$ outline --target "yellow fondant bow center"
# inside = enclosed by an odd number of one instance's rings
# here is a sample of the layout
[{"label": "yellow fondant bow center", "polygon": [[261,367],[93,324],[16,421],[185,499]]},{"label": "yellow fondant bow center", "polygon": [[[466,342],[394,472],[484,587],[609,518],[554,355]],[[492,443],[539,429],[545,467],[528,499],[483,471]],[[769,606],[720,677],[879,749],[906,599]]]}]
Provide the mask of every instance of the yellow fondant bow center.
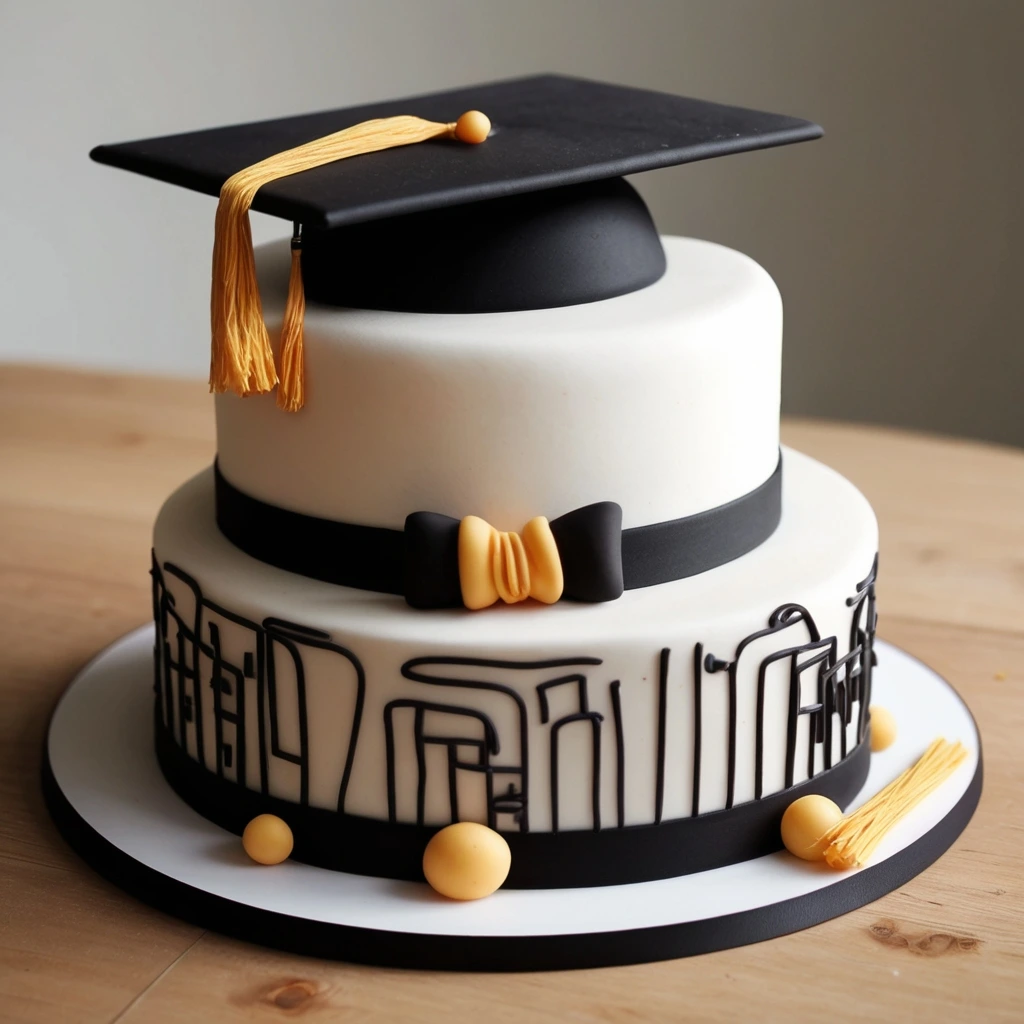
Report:
[{"label": "yellow fondant bow center", "polygon": [[563,588],[563,574],[558,550],[547,518],[535,517],[528,522],[521,533],[499,531],[478,516],[466,516],[460,523],[458,545],[459,576],[463,602],[468,609],[475,610],[489,607],[500,599],[506,603],[516,603],[532,598],[547,605],[559,601]]}]

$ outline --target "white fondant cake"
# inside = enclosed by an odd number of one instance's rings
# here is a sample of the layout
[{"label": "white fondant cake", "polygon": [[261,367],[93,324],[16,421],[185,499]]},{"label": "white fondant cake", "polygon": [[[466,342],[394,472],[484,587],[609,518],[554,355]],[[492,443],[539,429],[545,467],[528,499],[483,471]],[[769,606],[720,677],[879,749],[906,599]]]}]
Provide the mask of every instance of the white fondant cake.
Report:
[{"label": "white fondant cake", "polygon": [[[878,550],[876,520],[864,496],[835,472],[794,451],[784,452],[783,520],[771,538],[751,553],[703,575],[633,591],[608,604],[500,605],[482,612],[413,610],[399,597],[335,586],[270,567],[233,548],[215,526],[212,473],[202,473],[169,498],[155,526],[155,557],[176,614],[206,637],[214,626],[221,656],[228,665],[242,666],[257,659],[259,626],[273,616],[325,634],[355,657],[307,646],[295,635],[274,650],[276,701],[262,712],[275,720],[275,744],[289,756],[280,757],[265,743],[269,794],[299,803],[303,768],[295,756],[306,762],[309,805],[335,810],[350,748],[355,753],[341,809],[371,818],[417,823],[417,794],[423,786],[424,825],[451,822],[448,744],[465,738],[457,760],[476,765],[479,744],[493,725],[497,749],[487,752],[497,797],[510,785],[521,795],[524,777],[530,831],[553,829],[552,787],[557,787],[558,829],[616,828],[620,798],[625,825],[649,824],[738,805],[786,788],[790,672],[814,651],[770,662],[765,677],[763,711],[758,713],[758,673],[765,659],[820,638],[836,637],[837,660],[849,653],[853,618],[865,610],[851,606]],[[218,765],[218,743],[233,750],[223,776],[260,788],[259,707],[251,680],[242,725],[218,720],[210,694],[187,722],[176,719],[181,679],[169,681],[164,715],[187,751],[210,767]],[[729,800],[730,698],[727,673],[698,667],[709,655],[730,662],[741,640],[766,628],[773,610],[794,603],[811,617],[751,643],[737,660],[734,792]],[[488,822],[487,777],[474,768],[455,769],[458,818]],[[797,721],[791,784],[826,767],[825,744],[812,736],[813,714]],[[436,658],[419,671],[426,676],[499,683],[521,698],[525,720],[510,693],[430,683],[403,675],[403,665]],[[860,709],[855,703],[847,724],[836,710],[828,763],[856,745]],[[819,664],[812,661],[798,676],[798,704],[803,709],[819,701]],[[425,702],[423,732],[434,739],[418,764],[415,716]],[[521,807],[511,800],[496,822],[500,829],[516,830]],[[758,718],[763,725],[762,788],[755,793]],[[459,659],[483,659],[538,667],[461,665]],[[700,750],[695,750],[696,687],[701,687]],[[238,711],[237,691],[222,697],[222,710]],[[359,716],[357,661],[366,678]],[[295,672],[301,662],[305,696],[300,702]],[[167,641],[177,650],[177,627],[170,622]],[[394,736],[390,755],[385,738],[388,719]],[[664,710],[659,710],[665,649]]]},{"label": "white fondant cake", "polygon": [[[210,386],[216,394],[217,461],[168,498],[155,525],[152,566],[155,757],[166,782],[190,808],[237,836],[253,861],[421,882],[460,902],[506,889],[576,889],[653,882],[754,860],[779,850],[789,807],[851,806],[869,773],[878,535],[873,510],[855,488],[828,468],[779,445],[782,302],[770,275],[746,256],[709,242],[661,236],[626,174],[820,137],[820,127],[796,118],[549,74],[388,103],[96,148],[97,160],[220,197],[214,229]],[[364,930],[360,957],[452,967],[451,949],[405,959],[402,935]],[[250,208],[293,222],[292,241],[251,251]],[[751,939],[735,913],[686,950]],[[338,955],[334,934],[298,925],[299,947]],[[591,932],[576,964],[610,962]],[[679,934],[657,931],[655,955],[679,955]],[[545,946],[516,962],[545,968],[562,962]],[[298,924],[287,900],[271,940]]]},{"label": "white fondant cake", "polygon": [[[270,397],[217,397],[218,465],[173,494],[159,516],[154,539],[158,744],[164,771],[189,801],[222,824],[238,828],[237,792],[246,793],[245,814],[273,808],[296,829],[296,855],[344,869],[414,878],[430,831],[455,820],[476,820],[529,843],[513,847],[512,885],[574,885],[576,859],[584,885],[662,877],[758,855],[778,843],[779,794],[813,789],[848,800],[867,771],[863,751],[873,652],[876,522],[864,497],[834,472],[793,451],[782,454],[781,523],[778,519],[781,302],[769,275],[745,256],[707,242],[668,237],[666,274],[647,288],[589,304],[506,313],[422,314],[309,306],[305,326],[307,398],[301,413],[284,414]],[[564,568],[589,579],[590,561],[621,558],[627,589],[617,600],[499,603],[476,612],[438,602],[409,606],[409,571],[443,578],[459,517],[481,515],[500,530],[518,530],[535,515],[555,518],[602,501],[622,507],[622,533],[573,552],[575,526],[556,541]],[[271,245],[258,254],[264,310],[273,336],[285,301],[286,250]],[[601,846],[545,851],[535,839],[594,835]],[[439,533],[410,536],[410,513],[447,515]],[[680,549],[697,552],[695,568],[660,569]],[[486,573],[516,572],[510,548]],[[631,845],[616,852],[600,839],[617,832]],[[427,551],[410,571],[413,542]],[[367,845],[356,861],[337,850]],[[665,541],[661,527],[686,533]]]},{"label": "white fondant cake", "polygon": [[[308,306],[305,324],[307,403],[299,415],[282,417],[273,396],[217,396],[218,461],[227,480],[246,493],[279,507],[339,521],[401,529],[409,512],[427,510],[452,516],[479,515],[503,530],[518,530],[534,515],[552,518],[589,503],[612,500],[623,506],[623,528],[677,519],[729,502],[755,489],[772,474],[778,460],[782,314],[780,295],[768,274],[750,258],[720,245],[686,238],[664,238],[668,269],[663,278],[647,288],[611,299],[561,308],[485,314],[418,314]],[[272,338],[279,333],[288,275],[288,246],[274,244],[257,252],[264,311]]]}]

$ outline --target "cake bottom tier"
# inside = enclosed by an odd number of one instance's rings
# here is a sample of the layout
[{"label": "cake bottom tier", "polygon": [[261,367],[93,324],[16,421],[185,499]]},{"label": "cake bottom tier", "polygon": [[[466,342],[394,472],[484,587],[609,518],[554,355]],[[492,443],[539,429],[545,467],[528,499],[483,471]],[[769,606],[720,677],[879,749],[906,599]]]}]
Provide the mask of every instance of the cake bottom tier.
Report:
[{"label": "cake bottom tier", "polygon": [[779,820],[789,801],[807,792],[824,792],[843,806],[859,791],[868,770],[867,717],[874,657],[876,520],[856,488],[830,469],[788,449],[784,453],[783,518],[775,534],[754,552],[700,576],[633,592],[605,605],[501,606],[480,612],[411,610],[401,598],[333,586],[272,568],[239,552],[215,525],[212,470],[193,478],[167,500],[155,527],[153,577],[157,753],[170,783],[199,812],[237,833],[257,812],[277,813],[293,827],[296,857],[322,866],[397,878],[419,878],[422,850],[435,829],[454,820],[478,820],[503,831],[513,852],[509,886],[542,887],[615,884],[692,873],[779,849]]}]

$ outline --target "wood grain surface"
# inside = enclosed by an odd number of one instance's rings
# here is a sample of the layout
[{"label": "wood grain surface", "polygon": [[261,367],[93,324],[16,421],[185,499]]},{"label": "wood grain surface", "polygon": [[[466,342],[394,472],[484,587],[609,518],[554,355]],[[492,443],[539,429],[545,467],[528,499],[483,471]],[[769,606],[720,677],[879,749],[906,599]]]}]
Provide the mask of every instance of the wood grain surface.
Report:
[{"label": "wood grain surface", "polygon": [[513,975],[438,974],[384,970],[299,958],[223,938],[151,910],[93,874],[61,841],[43,807],[37,773],[46,720],[61,691],[87,659],[149,616],[148,560],[150,527],[159,505],[175,485],[210,462],[214,450],[212,406],[203,383],[95,375],[12,366],[0,367],[0,1020],[17,1022],[410,1021],[560,1022],[885,1020],[900,1021],[1020,1021],[1024,1010],[1024,452],[835,423],[787,422],[784,441],[834,466],[856,483],[873,503],[881,522],[880,634],[926,661],[958,687],[979,721],[985,749],[985,788],[978,814],[953,849],[923,875],[876,903],[818,927],[770,942],[686,960],[594,971]]}]

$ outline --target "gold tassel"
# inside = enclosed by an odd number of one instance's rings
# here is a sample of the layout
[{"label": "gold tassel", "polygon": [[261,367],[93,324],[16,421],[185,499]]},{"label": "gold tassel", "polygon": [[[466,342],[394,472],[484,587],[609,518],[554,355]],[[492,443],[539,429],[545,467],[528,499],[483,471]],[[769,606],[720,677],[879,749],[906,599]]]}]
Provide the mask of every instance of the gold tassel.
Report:
[{"label": "gold tassel", "polygon": [[278,408],[293,412],[300,410],[304,403],[304,320],[305,302],[301,266],[301,228],[297,225],[292,241],[291,266],[287,298],[283,316],[280,351],[280,379],[277,397]]},{"label": "gold tassel", "polygon": [[888,831],[916,805],[945,781],[968,758],[968,753],[961,743],[951,743],[941,738],[935,740],[916,763],[862,806],[825,832],[821,839],[824,849],[824,858],[831,867],[842,870],[865,864]]},{"label": "gold tassel", "polygon": [[[257,281],[248,212],[259,188],[279,178],[353,156],[445,137],[473,144],[484,141],[491,124],[481,113],[471,110],[452,123],[431,122],[411,115],[370,120],[272,156],[232,175],[222,187],[216,216],[211,299],[212,339],[210,389],[216,393],[231,391],[242,396],[270,391],[278,381],[268,333],[264,322]],[[282,345],[282,374],[287,374],[288,384],[281,404],[296,411],[303,402],[302,341],[303,309],[300,257],[294,251],[285,320],[287,356]]]}]

